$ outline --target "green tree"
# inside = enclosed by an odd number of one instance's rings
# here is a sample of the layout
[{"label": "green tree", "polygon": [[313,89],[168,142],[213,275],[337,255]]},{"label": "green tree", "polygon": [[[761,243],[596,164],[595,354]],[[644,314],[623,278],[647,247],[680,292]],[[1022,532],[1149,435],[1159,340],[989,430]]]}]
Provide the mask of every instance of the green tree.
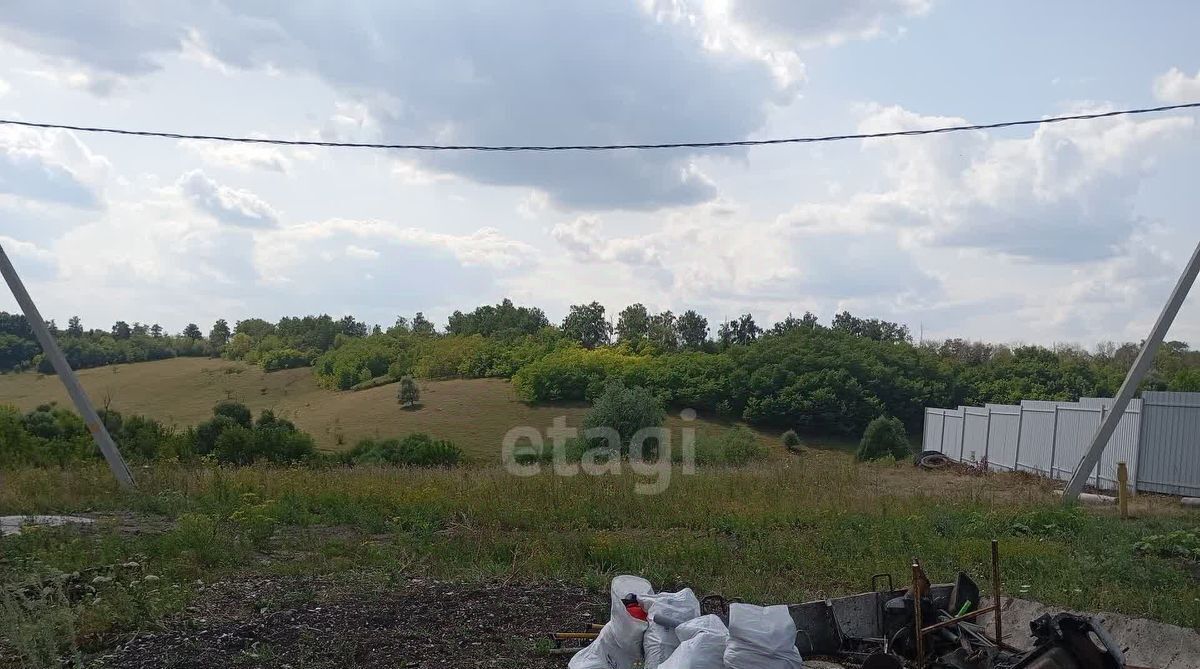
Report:
[{"label": "green tree", "polygon": [[565,336],[578,342],[586,348],[592,348],[609,343],[613,329],[605,317],[605,308],[597,302],[593,302],[585,305],[574,305],[570,306],[568,315],[564,318],[561,328]]},{"label": "green tree", "polygon": [[762,331],[755,322],[751,314],[743,314],[738,319],[723,323],[719,329],[718,338],[724,348],[734,345],[746,345],[757,340]]},{"label": "green tree", "polygon": [[130,339],[132,332],[128,323],[122,320],[115,322],[111,329],[112,334],[115,339],[122,340]]},{"label": "green tree", "polygon": [[161,338],[164,334],[162,326],[156,323],[150,327],[149,332],[151,337],[156,338]]},{"label": "green tree", "polygon": [[708,337],[708,320],[695,311],[689,309],[680,315],[676,322],[676,328],[679,340],[684,348],[698,350],[702,348]]},{"label": "green tree", "polygon": [[214,324],[209,335],[209,341],[214,353],[218,355],[230,340],[231,332],[228,324],[225,319],[218,319]]},{"label": "green tree", "polygon": [[80,337],[84,335],[84,330],[82,326],[80,317],[76,315],[69,318],[66,333],[69,336]]},{"label": "green tree", "polygon": [[648,325],[647,339],[659,352],[669,352],[677,350],[679,346],[679,339],[676,325],[677,317],[669,310],[651,316]]},{"label": "green tree", "polygon": [[898,460],[904,459],[912,455],[910,447],[903,423],[896,417],[879,416],[868,424],[864,432],[856,457],[861,461],[876,460],[890,455]]},{"label": "green tree", "polygon": [[[632,438],[640,429],[661,426],[665,418],[665,412],[661,400],[651,391],[642,387],[627,388],[619,379],[610,379],[604,386],[603,391],[597,396],[583,422],[584,428],[612,428],[620,436],[622,452],[628,452]],[[604,446],[598,441],[592,446]]]},{"label": "green tree", "polygon": [[417,382],[409,375],[405,375],[399,381],[397,394],[398,402],[405,407],[414,407],[420,400],[420,392]]},{"label": "green tree", "polygon": [[418,311],[413,318],[411,324],[411,330],[414,335],[425,336],[431,336],[437,333],[435,325],[424,316],[422,312]]},{"label": "green tree", "polygon": [[648,336],[650,325],[650,318],[646,307],[640,303],[635,303],[624,308],[619,314],[616,329],[618,342],[636,345],[643,341]]},{"label": "green tree", "polygon": [[183,329],[182,335],[186,338],[195,341],[203,338],[203,334],[199,328],[195,323],[190,323]]}]

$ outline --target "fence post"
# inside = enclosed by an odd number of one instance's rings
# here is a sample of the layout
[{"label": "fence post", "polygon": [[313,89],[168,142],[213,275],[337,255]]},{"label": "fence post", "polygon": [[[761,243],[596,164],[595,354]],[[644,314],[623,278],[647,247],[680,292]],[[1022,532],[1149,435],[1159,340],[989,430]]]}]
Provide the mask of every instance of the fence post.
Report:
[{"label": "fence post", "polygon": [[960,431],[960,452],[957,461],[962,463],[965,446],[965,429],[967,412],[964,407],[960,406],[959,410],[961,414]]},{"label": "fence post", "polygon": [[1125,462],[1117,462],[1117,469],[1118,495],[1121,519],[1128,519],[1128,477],[1127,466]]},{"label": "fence post", "polygon": [[[1095,469],[1095,485],[1098,490],[1100,487],[1100,473],[1103,454],[1102,452],[1101,458],[1097,461]],[[1106,408],[1102,402],[1100,408],[1100,424],[1103,424],[1106,412]],[[1108,444],[1105,444],[1104,448],[1107,449]],[[1096,428],[1099,429],[1099,424]],[[1118,428],[1119,426],[1119,419],[1118,421]]]},{"label": "fence post", "polygon": [[991,409],[990,407],[984,407],[987,412],[985,422],[985,445],[983,459],[985,470],[990,470],[991,466],[988,457],[990,445],[990,431]]},{"label": "fence post", "polygon": [[1048,474],[1049,478],[1054,479],[1057,435],[1057,427],[1059,410],[1059,406],[1055,404],[1054,409],[1051,436],[1050,462],[1048,468]]},{"label": "fence post", "polygon": [[1017,433],[1014,457],[1013,472],[1019,472],[1019,457],[1024,408],[1023,404],[1018,404],[1018,414]]},{"label": "fence post", "polygon": [[1135,448],[1135,460],[1133,470],[1133,484],[1132,489],[1136,493],[1138,489],[1139,472],[1141,467],[1144,438],[1149,406],[1144,395],[1142,396],[1139,408],[1139,423],[1137,435],[1137,442]]},{"label": "fence post", "polygon": [[945,455],[945,445],[944,440],[946,432],[945,428],[946,410],[941,410],[942,418],[941,431],[939,441],[939,451]]}]

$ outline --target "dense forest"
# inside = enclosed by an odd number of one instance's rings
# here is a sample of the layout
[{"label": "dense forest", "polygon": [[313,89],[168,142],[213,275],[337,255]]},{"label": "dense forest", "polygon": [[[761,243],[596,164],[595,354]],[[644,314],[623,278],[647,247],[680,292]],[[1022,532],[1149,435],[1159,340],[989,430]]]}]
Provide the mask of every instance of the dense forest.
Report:
[{"label": "dense forest", "polygon": [[[719,325],[714,336],[706,318],[694,311],[651,313],[641,303],[627,306],[612,321],[600,303],[574,305],[560,324],[551,324],[541,309],[504,302],[453,314],[441,330],[420,312],[384,328],[347,317],[314,316],[286,317],[275,323],[253,318],[230,324],[220,319],[205,333],[195,323],[173,336],[159,326],[119,321],[107,330],[85,330],[77,317],[64,330],[49,324],[71,364],[78,368],[187,356],[221,356],[258,365],[269,371],[310,365],[321,386],[348,391],[391,382],[408,375],[429,379],[495,377],[511,379],[520,398],[529,402],[593,399],[609,378],[651,390],[672,407],[686,406],[764,426],[857,434],[874,417],[885,414],[898,417],[911,429],[920,429],[923,407],[1113,395],[1137,352],[1136,343],[1100,344],[1093,352],[1077,347],[1011,346],[953,339],[914,343],[906,325],[839,313],[826,325],[810,312],[762,328],[749,313]],[[0,313],[0,370],[51,372],[23,316]],[[1200,354],[1179,341],[1164,345],[1144,386],[1152,389],[1200,390]]]}]

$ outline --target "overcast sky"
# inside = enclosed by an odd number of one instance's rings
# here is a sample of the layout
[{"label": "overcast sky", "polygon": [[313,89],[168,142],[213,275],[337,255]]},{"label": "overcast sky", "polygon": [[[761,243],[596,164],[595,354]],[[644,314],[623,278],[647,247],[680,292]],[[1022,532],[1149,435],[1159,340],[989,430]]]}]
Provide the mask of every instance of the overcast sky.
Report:
[{"label": "overcast sky", "polygon": [[[115,320],[158,322],[174,332],[191,322],[325,312],[386,324],[420,309],[435,319],[504,297],[541,306],[557,321],[572,303],[598,300],[614,311],[639,300],[652,309],[698,309],[714,322],[750,311],[762,325],[808,309],[826,321],[839,310],[903,321],[925,336],[1050,343],[1137,340],[1143,337],[1200,234],[1197,114],[1179,113],[927,137],[730,150],[544,154],[444,154],[288,148],[105,136],[0,126],[0,237],[47,317],[105,328]],[[749,0],[322,2],[186,1],[88,2],[33,0],[8,3],[0,16],[0,116],[24,120],[204,133],[399,143],[604,143],[724,140],[908,129],[1200,100],[1200,5],[1191,2],[1115,3],[900,0]],[[1170,336],[1200,343],[1200,298],[1186,304]],[[6,293],[0,309],[16,309]]]}]

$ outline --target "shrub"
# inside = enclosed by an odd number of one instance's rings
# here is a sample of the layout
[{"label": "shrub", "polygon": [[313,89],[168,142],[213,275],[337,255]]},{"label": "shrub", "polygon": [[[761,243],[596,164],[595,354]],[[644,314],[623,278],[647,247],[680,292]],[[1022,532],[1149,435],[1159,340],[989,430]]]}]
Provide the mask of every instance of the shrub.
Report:
[{"label": "shrub", "polygon": [[911,451],[902,421],[894,417],[880,416],[870,422],[865,430],[856,455],[860,461],[875,460],[889,456],[899,460],[910,457]]},{"label": "shrub", "polygon": [[220,436],[225,430],[235,427],[248,427],[248,425],[242,425],[227,415],[218,415],[213,418],[197,426],[195,430],[195,442],[193,450],[197,455],[206,455],[212,453]]},{"label": "shrub", "polygon": [[[640,430],[644,428],[661,426],[665,417],[665,411],[659,398],[650,391],[642,387],[628,388],[618,379],[611,379],[605,385],[603,390],[595,400],[591,409],[584,419],[583,424],[585,429],[605,427],[614,429],[619,435],[621,452],[627,453],[633,436]],[[593,446],[600,445],[613,446],[594,442]]]},{"label": "shrub", "polygon": [[253,430],[239,425],[234,425],[221,432],[216,440],[212,453],[219,462],[243,465],[252,463],[258,456],[255,434]]},{"label": "shrub", "polygon": [[414,406],[420,401],[420,391],[418,386],[412,376],[405,376],[400,379],[397,394],[398,402],[403,406]]},{"label": "shrub", "polygon": [[1180,529],[1165,534],[1148,536],[1134,544],[1134,549],[1140,552],[1167,558],[1180,558],[1195,562],[1200,562],[1200,529],[1190,530]]},{"label": "shrub", "polygon": [[782,434],[781,439],[784,446],[789,450],[794,451],[799,449],[802,442],[795,430],[789,429]]},{"label": "shrub", "polygon": [[366,464],[423,467],[450,467],[460,464],[463,459],[461,451],[451,442],[444,440],[435,440],[425,433],[414,433],[402,439],[363,439],[352,449],[344,455],[343,459],[350,464]]},{"label": "shrub", "polygon": [[218,403],[214,406],[213,411],[214,416],[225,416],[230,418],[237,424],[250,429],[252,422],[252,414],[248,407],[238,402],[230,400],[226,400]]},{"label": "shrub", "polygon": [[260,366],[267,372],[310,366],[313,357],[301,350],[293,348],[281,348],[273,349],[262,352],[258,359]]},{"label": "shrub", "polygon": [[[715,437],[703,436],[696,441],[695,460],[697,465],[721,465],[742,466],[750,462],[765,459],[770,453],[753,431],[743,426],[738,426]],[[678,448],[672,455],[674,462],[682,461],[682,451]]]},{"label": "shrub", "polygon": [[751,461],[765,459],[768,454],[768,450],[760,441],[756,433],[743,426],[738,426],[725,432],[720,438],[723,453],[726,464],[737,466],[745,465]]}]

